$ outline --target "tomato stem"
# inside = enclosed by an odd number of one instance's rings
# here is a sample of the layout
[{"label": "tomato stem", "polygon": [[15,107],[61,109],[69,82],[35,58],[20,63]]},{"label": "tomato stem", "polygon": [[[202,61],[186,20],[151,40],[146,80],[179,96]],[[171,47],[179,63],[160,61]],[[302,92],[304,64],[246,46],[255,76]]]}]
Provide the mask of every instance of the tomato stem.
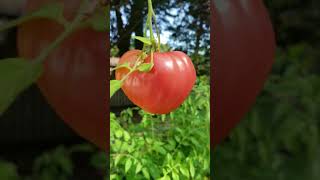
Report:
[{"label": "tomato stem", "polygon": [[65,24],[65,30],[57,39],[42,51],[40,55],[35,59],[34,63],[43,63],[48,56],[49,56],[50,52],[57,48],[65,39],[79,27],[81,27],[83,18],[84,17],[83,10],[87,5],[88,1],[89,0],[83,0],[76,16],[74,20],[69,24]]}]

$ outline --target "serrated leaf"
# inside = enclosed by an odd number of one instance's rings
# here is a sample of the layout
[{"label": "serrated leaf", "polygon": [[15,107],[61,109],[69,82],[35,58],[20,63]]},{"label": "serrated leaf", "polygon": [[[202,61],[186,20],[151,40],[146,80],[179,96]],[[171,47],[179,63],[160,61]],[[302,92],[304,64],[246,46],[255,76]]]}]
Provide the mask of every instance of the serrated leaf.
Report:
[{"label": "serrated leaf", "polygon": [[138,71],[143,72],[147,72],[151,71],[152,67],[153,69],[154,64],[152,63],[145,63],[141,64],[138,68]]},{"label": "serrated leaf", "polygon": [[8,59],[0,60],[0,82],[1,86],[0,93],[0,115],[2,115],[7,108],[13,103],[15,99],[18,95],[32,84],[40,77],[42,70],[42,64],[34,64],[27,61],[21,58],[10,58]]},{"label": "serrated leaf", "polygon": [[131,159],[127,159],[125,166],[125,173],[127,173],[130,169],[132,165],[132,160]]},{"label": "serrated leaf", "polygon": [[123,83],[119,80],[111,80],[110,83],[110,99],[114,94],[114,93],[120,89],[122,84]]},{"label": "serrated leaf", "polygon": [[144,44],[151,45],[152,45],[152,43],[150,39],[145,37],[138,36],[134,36],[134,39],[136,39],[144,43]]},{"label": "serrated leaf", "polygon": [[136,169],[135,173],[138,174],[142,169],[142,164],[140,163],[138,163],[136,167]]}]

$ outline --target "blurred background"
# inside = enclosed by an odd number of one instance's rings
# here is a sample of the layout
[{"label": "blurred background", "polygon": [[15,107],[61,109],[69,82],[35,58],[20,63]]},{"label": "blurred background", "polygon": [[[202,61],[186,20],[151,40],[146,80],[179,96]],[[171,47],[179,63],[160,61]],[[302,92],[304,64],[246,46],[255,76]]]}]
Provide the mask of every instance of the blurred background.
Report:
[{"label": "blurred background", "polygon": [[266,0],[265,3],[269,11],[275,29],[277,42],[277,53],[275,63],[271,74],[263,90],[257,100],[255,105],[247,116],[224,142],[214,150],[213,156],[214,164],[213,166],[215,179],[220,180],[258,180],[288,180],[300,180],[305,179],[312,180],[316,180],[320,179],[320,84],[319,70],[320,66],[319,60],[320,56],[320,1],[314,0],[303,1],[297,0]]},{"label": "blurred background", "polygon": [[[82,180],[100,180],[105,179],[106,169],[106,154],[102,152],[76,134],[60,119],[41,94],[37,86],[33,85],[20,95],[10,107],[0,118],[0,180],[67,180],[71,179]],[[16,27],[9,30],[0,32],[0,59],[12,57],[17,57],[16,38]],[[0,0],[0,25],[9,21],[20,17],[22,8],[25,0]],[[1,84],[0,88],[5,85]]]}]

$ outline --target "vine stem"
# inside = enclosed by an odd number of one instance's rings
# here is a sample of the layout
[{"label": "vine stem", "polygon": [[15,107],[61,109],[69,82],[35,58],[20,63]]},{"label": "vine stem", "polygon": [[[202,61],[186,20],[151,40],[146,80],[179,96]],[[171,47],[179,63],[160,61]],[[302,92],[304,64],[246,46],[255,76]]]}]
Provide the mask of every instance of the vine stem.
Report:
[{"label": "vine stem", "polygon": [[65,39],[79,27],[80,27],[85,24],[82,23],[82,22],[84,15],[83,11],[85,9],[89,2],[88,0],[83,0],[80,6],[76,16],[74,20],[69,24],[65,24],[65,29],[63,33],[58,36],[53,43],[52,43],[42,51],[38,57],[32,62],[35,63],[43,63],[48,56],[49,56],[50,52],[57,48]]}]

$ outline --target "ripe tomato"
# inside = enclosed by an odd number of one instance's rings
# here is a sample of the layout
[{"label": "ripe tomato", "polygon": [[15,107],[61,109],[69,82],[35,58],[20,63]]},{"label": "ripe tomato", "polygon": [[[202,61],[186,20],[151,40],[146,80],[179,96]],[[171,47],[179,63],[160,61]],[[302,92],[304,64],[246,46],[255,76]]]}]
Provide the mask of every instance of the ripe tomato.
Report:
[{"label": "ripe tomato", "polygon": [[[58,114],[75,132],[104,149],[108,149],[107,138],[108,131],[107,124],[108,115],[107,110],[107,104],[108,94],[106,86],[108,75],[107,70],[108,56],[106,53],[106,41],[109,37],[107,32],[97,32],[90,28],[84,28],[78,30],[65,40],[59,47],[52,52],[46,60],[44,66],[44,71],[38,82],[38,85],[42,93]],[[36,19],[21,25],[18,30],[18,46],[19,54],[23,57],[32,59],[38,56],[42,50],[46,47],[64,30],[63,26],[51,20],[45,19]],[[79,0],[63,0],[66,9],[64,13],[68,19],[72,19],[75,11],[79,6]],[[26,12],[33,10],[46,3],[52,0],[28,0],[26,6]]]},{"label": "ripe tomato", "polygon": [[[122,87],[122,89],[127,96],[132,102],[146,111],[155,114],[165,114],[170,112],[179,107],[191,91],[196,79],[196,73],[191,60],[185,53],[178,51],[174,51],[172,52],[154,53],[154,66],[150,72],[139,72],[137,71],[130,75]],[[131,50],[124,54],[119,61],[119,65],[128,62],[132,65],[136,62],[138,55],[141,51],[137,50]],[[124,68],[116,69],[116,79],[120,80],[128,73],[128,69]],[[149,55],[144,62],[150,62],[151,59]]]},{"label": "ripe tomato", "polygon": [[262,0],[212,0],[211,36],[213,41],[211,41],[212,57],[212,77],[213,85],[211,94],[213,105],[211,106],[213,115],[213,121],[211,129],[211,144],[215,145],[222,141],[246,113],[254,103],[256,97],[263,86],[273,62],[275,49],[275,40],[272,25],[269,19]]}]

